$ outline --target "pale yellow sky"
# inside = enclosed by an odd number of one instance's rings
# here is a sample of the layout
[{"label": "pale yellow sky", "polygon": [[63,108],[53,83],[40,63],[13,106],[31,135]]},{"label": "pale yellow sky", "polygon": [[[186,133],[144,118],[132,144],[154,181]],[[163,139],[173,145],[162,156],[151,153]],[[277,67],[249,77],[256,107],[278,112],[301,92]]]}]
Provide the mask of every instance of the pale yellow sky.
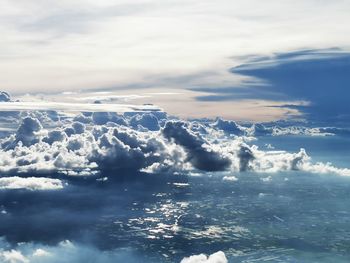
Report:
[{"label": "pale yellow sky", "polygon": [[[308,103],[301,101],[284,101],[252,100],[228,101],[219,102],[213,101],[200,101],[196,100],[196,96],[207,95],[209,93],[185,90],[171,89],[164,93],[162,88],[156,88],[154,89],[141,89],[137,90],[133,93],[128,90],[97,92],[65,92],[53,95],[43,94],[18,96],[14,98],[18,99],[22,102],[16,104],[12,103],[8,104],[4,103],[0,103],[0,110],[37,110],[48,109],[60,111],[76,112],[83,111],[114,111],[122,113],[126,111],[131,111],[137,108],[141,110],[156,109],[164,110],[169,114],[185,119],[192,118],[214,118],[218,117],[240,121],[245,121],[262,122],[282,119],[297,118],[302,115],[296,110],[279,107],[286,104],[303,105]],[[103,104],[94,104],[98,100]]]}]

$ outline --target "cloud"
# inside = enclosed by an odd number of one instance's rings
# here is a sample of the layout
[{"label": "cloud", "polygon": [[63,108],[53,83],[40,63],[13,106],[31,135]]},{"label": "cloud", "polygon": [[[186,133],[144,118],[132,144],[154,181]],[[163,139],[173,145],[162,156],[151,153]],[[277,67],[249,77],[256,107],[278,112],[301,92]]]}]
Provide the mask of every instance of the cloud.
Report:
[{"label": "cloud", "polygon": [[239,159],[239,170],[242,171],[247,171],[251,169],[250,165],[255,158],[253,152],[250,147],[244,145],[240,146],[240,147],[237,155]]},{"label": "cloud", "polygon": [[104,104],[82,103],[56,102],[40,101],[21,101],[19,102],[6,102],[0,103],[0,111],[46,111],[50,112],[55,111],[64,111],[87,112],[91,111],[96,112],[120,112],[118,113],[137,111],[142,112],[157,111],[161,110],[159,108],[153,105],[141,105],[119,104]]},{"label": "cloud", "polygon": [[0,91],[0,102],[7,102],[11,101],[11,98],[9,93],[2,91]]},{"label": "cloud", "polygon": [[231,163],[230,159],[226,157],[219,152],[211,149],[207,142],[198,134],[191,131],[186,127],[186,123],[181,121],[170,121],[166,123],[166,124],[162,132],[165,137],[170,140],[174,140],[175,143],[183,146],[186,151],[188,155],[187,157],[189,161],[195,167],[201,170],[210,171],[221,171],[225,170],[229,167]]},{"label": "cloud", "polygon": [[138,114],[134,116],[130,119],[130,124],[133,128],[137,129],[139,125],[148,130],[152,131],[156,131],[160,129],[159,122],[156,116],[155,116],[151,113],[147,113],[143,114]]},{"label": "cloud", "polygon": [[180,263],[227,263],[228,261],[225,255],[222,251],[218,251],[218,252],[212,254],[208,256],[204,255],[205,254],[195,255],[182,259]]},{"label": "cloud", "polygon": [[6,251],[5,247],[11,246],[3,240],[1,242],[0,257],[0,261],[6,263],[52,263],[91,262],[101,263],[120,262],[128,262],[132,263],[143,262],[147,262],[152,263],[149,261],[145,261],[134,253],[130,251],[117,250],[113,251],[102,251],[94,247],[86,245],[77,244],[67,240],[59,242],[56,246],[51,246],[32,243],[22,243],[11,249]]},{"label": "cloud", "polygon": [[[286,105],[283,107],[296,109],[304,113],[304,117],[310,120],[317,121],[329,125],[330,123],[337,124],[343,124],[350,119],[349,113],[350,109],[346,99],[350,95],[347,87],[350,82],[350,78],[348,72],[350,68],[350,53],[337,50],[304,50],[287,53],[279,53],[269,57],[253,57],[245,63],[231,69],[234,74],[241,74],[250,78],[260,80],[261,83],[250,84],[248,83],[244,85],[245,94],[244,99],[265,99],[281,101],[288,99],[298,101],[304,101],[309,102],[306,104],[294,105]],[[231,94],[235,95],[235,89],[231,89]],[[323,96],[328,93],[331,96]]]},{"label": "cloud", "polygon": [[[64,117],[59,124],[50,118],[43,118],[43,122],[33,116],[27,116],[22,119],[16,132],[0,140],[0,173],[10,176],[21,174],[39,175],[45,173],[59,174],[69,176],[96,176],[107,171],[123,170],[123,174],[133,174],[138,171],[142,171],[150,173],[186,173],[197,170],[205,171],[260,172],[274,172],[295,170],[306,171],[314,173],[334,173],[348,176],[350,170],[337,168],[328,163],[313,163],[304,149],[297,153],[291,153],[280,151],[263,151],[253,144],[249,136],[282,135],[295,133],[305,135],[326,134],[324,130],[310,128],[280,127],[273,124],[256,124],[251,127],[243,127],[232,121],[217,119],[214,123],[206,121],[189,121],[175,120],[163,114],[157,117],[150,113],[131,113],[119,115],[113,113],[100,114],[88,113],[74,117]],[[115,173],[110,179],[117,179],[119,173]],[[83,118],[84,123],[76,121]],[[36,115],[42,117],[43,113]]]},{"label": "cloud", "polygon": [[[168,86],[186,87],[232,83],[238,80],[228,74],[225,69],[232,61],[232,66],[240,62],[236,57],[252,54],[263,54],[283,50],[296,49],[307,46],[314,47],[349,46],[349,30],[346,26],[348,19],[347,10],[348,4],[345,0],[320,5],[314,0],[306,2],[285,1],[282,6],[276,1],[265,3],[255,0],[247,2],[222,0],[216,5],[207,0],[200,4],[193,0],[182,3],[167,1],[161,3],[154,1],[123,1],[116,4],[109,1],[66,1],[50,5],[40,1],[4,2],[1,9],[2,22],[1,35],[10,36],[7,40],[1,43],[1,49],[7,51],[2,57],[0,82],[17,92],[40,91],[46,92],[48,87],[54,89],[111,87],[120,82],[122,86],[135,87],[147,81],[149,86]],[[87,53],[92,63],[85,63]],[[264,43],[264,45],[247,45],[247,43]],[[81,46],[81,41],[91,44]],[[325,15],[329,18],[326,24],[324,19]],[[188,75],[198,76],[191,79]],[[316,11],[310,16],[310,10]],[[29,69],[23,73],[23,67]],[[162,83],[159,79],[165,79]]]},{"label": "cloud", "polygon": [[[249,127],[249,125],[242,126],[233,121],[217,118],[215,122],[209,125],[215,129],[223,131],[226,135],[247,136],[254,136],[258,137],[263,136],[281,136],[294,135],[317,136],[324,136],[341,135],[345,135],[349,133],[349,130],[345,128],[325,127],[307,127],[308,123],[298,124],[294,122],[283,121],[279,122],[278,121],[269,123],[255,123]],[[280,124],[284,126],[278,125]]]},{"label": "cloud", "polygon": [[57,179],[48,178],[40,177],[29,177],[25,178],[17,176],[13,176],[15,177],[4,177],[0,178],[0,189],[18,189],[39,190],[55,190],[64,188],[64,184],[61,180]]},{"label": "cloud", "polygon": [[18,142],[22,142],[24,146],[28,146],[38,142],[38,135],[37,137],[38,132],[42,129],[42,126],[40,122],[36,119],[29,117],[25,117],[27,118],[24,118],[16,133],[16,141]]},{"label": "cloud", "polygon": [[13,263],[29,263],[30,261],[24,256],[23,256],[21,252],[15,250],[11,250],[9,251],[5,251],[0,254],[1,257],[4,262]]},{"label": "cloud", "polygon": [[[0,242],[1,247],[0,250],[0,261],[6,263],[59,263],[83,262],[92,261],[98,263],[123,262],[128,262],[132,263],[143,262],[150,263],[154,261],[143,257],[132,250],[125,250],[120,249],[104,251],[98,249],[92,246],[72,242],[68,240],[61,241],[56,245],[44,245],[37,243],[27,243],[23,242],[10,249],[5,249],[12,246],[2,239]],[[183,258],[180,263],[227,263],[228,261],[225,255],[221,250],[208,256],[201,254]]]},{"label": "cloud", "polygon": [[55,142],[57,141],[61,141],[65,140],[65,139],[67,135],[64,131],[58,130],[53,130],[47,133],[49,134],[41,140],[51,145]]},{"label": "cloud", "polygon": [[[126,120],[121,116],[113,112],[93,112],[91,116],[91,118],[94,123],[95,124],[100,125],[104,125],[108,123],[114,123],[120,125],[128,126],[128,124]],[[88,119],[86,117],[84,121],[86,121],[87,123]]]},{"label": "cloud", "polygon": [[235,122],[234,121],[226,120],[219,118],[217,118],[217,119],[211,126],[215,128],[223,131],[226,133],[236,135],[240,135],[238,136],[245,134],[246,128],[239,125]]}]

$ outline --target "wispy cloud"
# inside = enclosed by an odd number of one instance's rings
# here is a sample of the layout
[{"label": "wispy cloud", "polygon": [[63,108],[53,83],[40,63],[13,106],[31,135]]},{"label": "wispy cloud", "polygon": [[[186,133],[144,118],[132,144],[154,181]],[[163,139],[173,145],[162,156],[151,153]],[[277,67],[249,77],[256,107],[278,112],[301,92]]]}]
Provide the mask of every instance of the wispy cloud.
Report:
[{"label": "wispy cloud", "polygon": [[38,110],[45,111],[49,110],[60,111],[90,112],[116,112],[120,113],[137,111],[159,111],[160,109],[159,107],[152,105],[139,105],[117,104],[104,104],[82,103],[54,102],[42,101],[35,101],[30,102],[28,101],[26,102],[4,102],[0,103],[0,111],[33,111]]},{"label": "wispy cloud", "polygon": [[[221,84],[229,87],[237,81],[237,76],[227,73],[227,69],[242,62],[237,57],[251,54],[268,55],[274,52],[285,51],[307,47],[314,48],[335,46],[348,47],[350,42],[348,22],[349,4],[345,1],[320,2],[316,1],[275,1],[263,2],[255,0],[234,2],[223,0],[214,3],[210,1],[117,1],[72,1],[46,2],[34,1],[2,1],[0,11],[0,32],[3,37],[0,47],[4,54],[0,63],[1,74],[0,79],[1,85],[11,92],[20,92],[77,89],[105,87],[122,87],[129,84],[131,89],[141,83],[149,86],[164,85],[163,80],[167,79],[165,90],[168,86],[187,87]],[[209,77],[205,72],[212,72]]]}]

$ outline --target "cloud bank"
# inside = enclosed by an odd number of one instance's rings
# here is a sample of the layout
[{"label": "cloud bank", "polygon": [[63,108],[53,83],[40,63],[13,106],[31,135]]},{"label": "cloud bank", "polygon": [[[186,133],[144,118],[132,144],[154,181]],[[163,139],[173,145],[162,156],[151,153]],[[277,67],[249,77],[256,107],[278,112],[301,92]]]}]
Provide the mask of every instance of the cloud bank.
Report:
[{"label": "cloud bank", "polygon": [[[252,143],[252,136],[274,136],[290,134],[317,135],[328,135],[319,129],[270,126],[256,124],[250,127],[242,126],[232,121],[218,119],[214,122],[202,121],[189,121],[179,120],[168,116],[164,113],[141,113],[133,112],[121,115],[107,112],[103,113],[96,112],[82,114],[63,119],[59,123],[47,118],[41,120],[34,114],[22,118],[15,133],[0,139],[0,171],[3,176],[12,176],[18,173],[25,177],[30,174],[38,176],[49,173],[65,175],[67,179],[71,176],[97,176],[107,171],[122,170],[131,173],[141,171],[152,173],[187,173],[193,171],[202,171],[209,172],[222,171],[243,172],[247,171],[258,172],[303,171],[315,173],[334,173],[342,175],[350,175],[349,169],[343,169],[335,167],[329,163],[314,163],[304,149],[294,153],[282,151],[264,151]],[[43,189],[48,185],[53,188],[59,188],[63,185],[58,182],[44,181],[37,180],[37,185],[41,184]],[[4,187],[11,187],[11,182],[6,182]],[[36,188],[31,185],[30,180],[26,179],[29,184],[28,188]],[[27,183],[18,181],[18,186]],[[19,178],[11,177],[15,181]]]},{"label": "cloud bank", "polygon": [[[109,263],[112,262],[128,262],[132,263],[143,262],[151,263],[153,261],[141,258],[136,254],[129,250],[120,250],[102,251],[94,247],[73,242],[66,240],[60,242],[54,246],[38,244],[39,243],[21,243],[14,247],[13,247],[4,240],[0,238],[0,261],[6,263],[60,263],[83,262]],[[183,258],[180,263],[228,263],[227,259],[225,255],[221,250],[208,256],[201,254]]]},{"label": "cloud bank", "polygon": [[11,247],[3,239],[0,243],[0,261],[6,263],[60,263],[83,262],[110,263],[108,262],[127,262],[136,263],[142,261],[142,260],[130,252],[126,251],[103,251],[91,246],[72,243],[71,241],[67,240],[61,242],[55,246],[51,246],[31,243],[22,243],[14,248],[6,249],[6,247]]}]

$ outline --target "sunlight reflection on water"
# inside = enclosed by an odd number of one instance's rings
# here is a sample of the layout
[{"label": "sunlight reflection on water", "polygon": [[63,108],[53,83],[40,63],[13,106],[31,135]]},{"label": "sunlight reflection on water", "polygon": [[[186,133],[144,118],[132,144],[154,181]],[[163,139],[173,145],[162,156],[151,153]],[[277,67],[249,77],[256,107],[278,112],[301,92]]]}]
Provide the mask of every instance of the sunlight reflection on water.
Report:
[{"label": "sunlight reflection on water", "polygon": [[[187,182],[168,183],[169,191],[144,193],[153,197],[150,202],[139,199],[133,202],[122,215],[113,215],[103,222],[97,230],[102,237],[108,235],[110,244],[121,244],[136,247],[146,252],[152,257],[156,255],[163,255],[165,261],[173,262],[189,254],[210,253],[220,250],[225,251],[226,255],[235,262],[247,262],[266,261],[270,262],[303,261],[307,259],[320,261],[316,256],[321,254],[323,258],[336,257],[338,261],[349,259],[350,230],[350,210],[348,206],[350,186],[350,179],[330,175],[320,176],[296,172],[280,174],[235,174],[238,180],[227,183],[223,178],[226,174],[221,175],[196,177],[189,178]],[[270,180],[261,180],[269,176]]]}]

